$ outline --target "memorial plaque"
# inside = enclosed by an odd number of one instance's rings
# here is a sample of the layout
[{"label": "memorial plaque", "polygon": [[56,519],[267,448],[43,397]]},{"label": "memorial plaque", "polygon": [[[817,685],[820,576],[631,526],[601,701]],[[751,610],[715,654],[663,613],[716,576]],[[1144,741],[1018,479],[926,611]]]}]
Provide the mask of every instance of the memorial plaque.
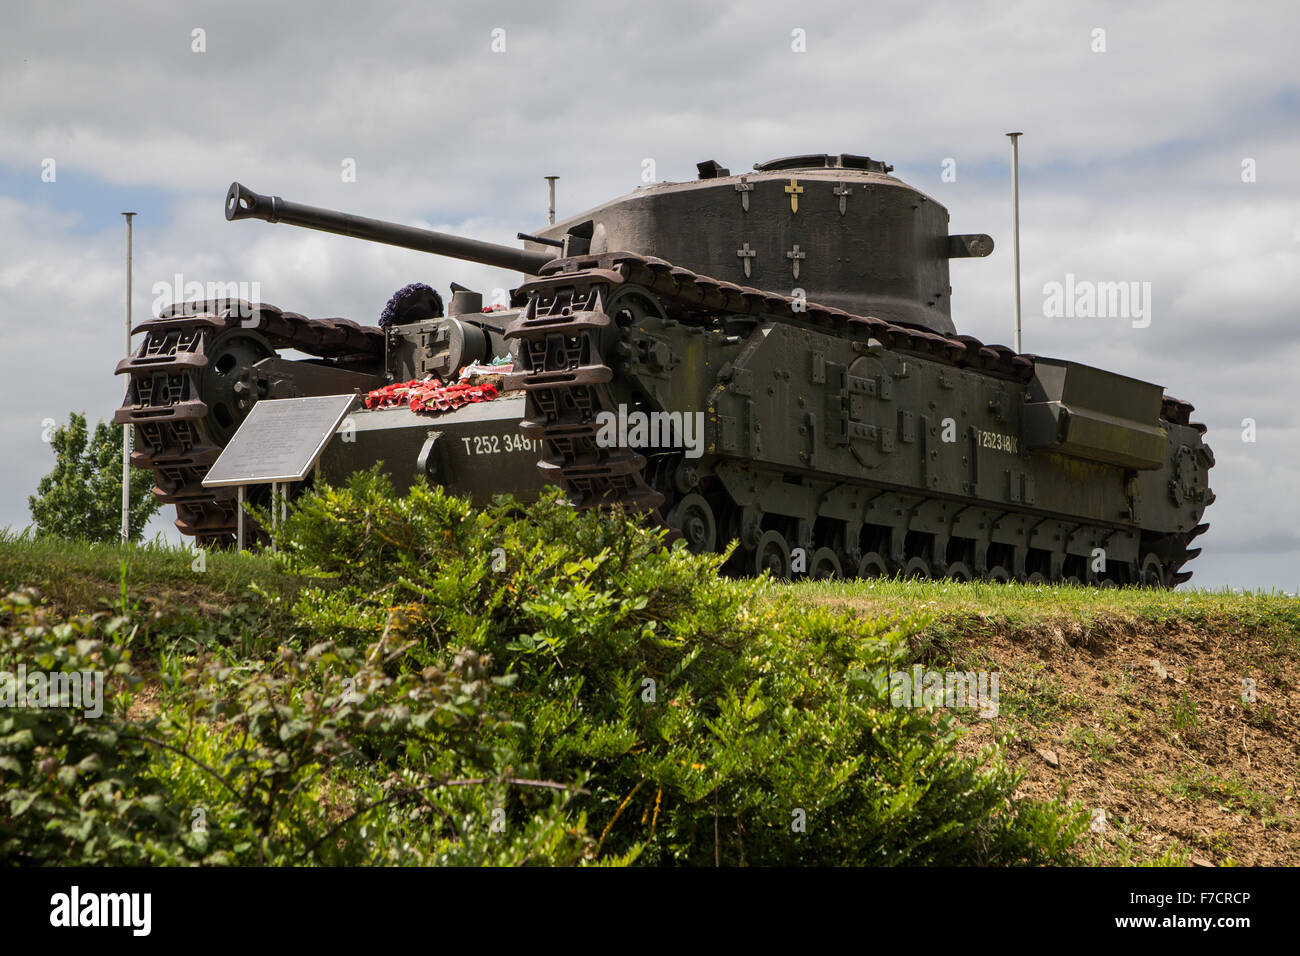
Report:
[{"label": "memorial plaque", "polygon": [[303,480],[358,397],[350,394],[258,401],[203,479],[203,486],[231,486]]}]

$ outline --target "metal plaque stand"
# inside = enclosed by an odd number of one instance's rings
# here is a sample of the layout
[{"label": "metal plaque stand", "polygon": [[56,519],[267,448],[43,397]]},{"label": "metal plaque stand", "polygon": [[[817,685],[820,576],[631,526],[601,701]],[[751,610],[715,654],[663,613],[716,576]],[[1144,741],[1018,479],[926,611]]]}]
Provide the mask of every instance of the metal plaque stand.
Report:
[{"label": "metal plaque stand", "polygon": [[271,488],[270,518],[273,551],[277,532],[287,519],[287,484],[304,479],[316,465],[321,454],[358,398],[355,394],[285,399],[268,399],[257,402],[203,479],[204,487],[236,487],[238,512],[236,526],[237,547],[241,552],[245,546],[245,522],[244,509],[249,485],[269,484]]}]

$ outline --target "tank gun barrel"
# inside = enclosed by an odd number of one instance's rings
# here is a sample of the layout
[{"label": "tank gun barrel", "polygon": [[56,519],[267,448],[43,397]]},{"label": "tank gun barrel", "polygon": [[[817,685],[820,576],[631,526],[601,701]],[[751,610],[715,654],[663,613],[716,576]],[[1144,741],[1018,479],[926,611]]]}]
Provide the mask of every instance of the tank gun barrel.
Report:
[{"label": "tank gun barrel", "polygon": [[225,214],[228,221],[253,218],[272,223],[278,222],[503,268],[534,275],[554,257],[544,252],[523,250],[453,235],[378,220],[288,201],[275,196],[263,196],[236,182],[231,184],[226,197]]}]

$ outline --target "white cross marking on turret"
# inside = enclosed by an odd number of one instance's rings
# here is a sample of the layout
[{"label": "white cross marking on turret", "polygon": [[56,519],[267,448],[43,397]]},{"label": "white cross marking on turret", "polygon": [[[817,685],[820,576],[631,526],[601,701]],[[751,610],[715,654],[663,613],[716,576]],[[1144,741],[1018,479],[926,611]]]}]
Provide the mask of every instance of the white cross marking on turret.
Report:
[{"label": "white cross marking on turret", "polygon": [[743,211],[749,211],[749,194],[754,188],[754,184],[748,181],[746,177],[742,175],[739,182],[735,184],[735,190],[740,193]]},{"label": "white cross marking on turret", "polygon": [[837,184],[836,188],[833,190],[833,194],[839,197],[839,210],[842,217],[846,212],[846,201],[848,196],[851,192],[851,188],[842,182]]},{"label": "white cross marking on turret", "polygon": [[792,260],[793,270],[793,278],[798,280],[800,268],[800,260],[805,259],[807,255],[800,251],[799,244],[795,243],[791,251],[786,253],[787,258]]},{"label": "white cross marking on turret", "polygon": [[757,255],[756,250],[751,250],[748,242],[745,242],[741,250],[737,250],[736,255],[742,258],[742,261],[746,278],[751,277],[751,264],[750,260]]}]

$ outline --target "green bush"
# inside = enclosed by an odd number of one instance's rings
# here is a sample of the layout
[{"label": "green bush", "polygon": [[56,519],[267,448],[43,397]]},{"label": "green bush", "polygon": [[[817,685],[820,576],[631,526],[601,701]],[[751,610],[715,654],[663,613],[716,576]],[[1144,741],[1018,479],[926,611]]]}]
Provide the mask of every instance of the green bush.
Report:
[{"label": "green bush", "polygon": [[[165,706],[152,716],[131,707],[148,679],[132,662],[125,620],[103,614],[54,625],[31,594],[13,593],[0,601],[0,670],[95,671],[105,674],[111,694],[98,717],[67,707],[0,707],[0,858],[18,864],[227,864],[488,863],[518,866],[540,853],[547,862],[574,863],[589,855],[590,842],[568,809],[576,788],[547,781],[516,780],[500,772],[478,733],[494,733],[506,717],[486,711],[490,662],[470,650],[454,656],[449,666],[387,676],[396,652],[381,640],[365,653],[323,641],[302,652],[284,646],[270,659],[232,662],[206,653],[186,667],[175,657],[153,680],[162,687]],[[511,789],[543,791],[530,802],[535,812],[511,833],[493,828]],[[410,760],[416,740],[436,738],[443,749],[434,760]],[[477,769],[469,779],[445,771]]]},{"label": "green bush", "polygon": [[156,619],[139,633],[127,619],[102,616],[55,624],[30,596],[12,595],[0,607],[0,670],[25,661],[94,661],[112,671],[113,700],[99,719],[64,710],[0,710],[0,853],[16,862],[278,864],[1031,864],[1069,862],[1087,821],[1078,810],[1013,798],[1018,778],[994,752],[964,759],[953,752],[957,729],[945,714],[890,707],[885,670],[903,657],[917,622],[874,623],[796,604],[768,582],[720,578],[717,558],[691,555],[629,517],[573,510],[552,494],[525,509],[506,499],[482,510],[423,485],[399,498],[384,478],[370,472],[302,497],[279,536],[285,567],[305,581],[291,607],[267,605],[257,641],[214,630],[198,642],[188,626],[168,645]]},{"label": "green bush", "polygon": [[[766,582],[725,580],[716,573],[720,559],[663,547],[662,537],[632,519],[572,509],[552,494],[523,513],[509,500],[480,511],[423,484],[399,499],[381,476],[356,475],[345,489],[325,489],[301,501],[281,540],[289,560],[301,571],[335,576],[332,587],[303,591],[294,613],[309,630],[365,643],[380,633],[406,642],[398,669],[443,666],[460,648],[472,648],[493,664],[489,702],[512,719],[478,735],[518,777],[586,781],[573,809],[586,812],[600,853],[652,863],[851,864],[1036,863],[1066,860],[1084,821],[1061,806],[1012,800],[1018,778],[991,752],[967,761],[954,756],[955,726],[945,715],[891,707],[883,672],[905,652],[915,622],[871,623],[773,598]],[[524,799],[511,804],[511,826],[525,822],[532,805]]]},{"label": "green bush", "polygon": [[53,622],[33,592],[12,593],[0,601],[0,677],[11,695],[20,675],[35,671],[102,675],[102,717],[87,717],[85,708],[18,706],[24,701],[9,699],[0,708],[0,858],[18,864],[136,864],[149,858],[138,834],[172,830],[164,791],[146,778],[150,758],[143,743],[123,719],[123,701],[139,678],[119,640],[125,620],[103,614],[66,622]]}]

